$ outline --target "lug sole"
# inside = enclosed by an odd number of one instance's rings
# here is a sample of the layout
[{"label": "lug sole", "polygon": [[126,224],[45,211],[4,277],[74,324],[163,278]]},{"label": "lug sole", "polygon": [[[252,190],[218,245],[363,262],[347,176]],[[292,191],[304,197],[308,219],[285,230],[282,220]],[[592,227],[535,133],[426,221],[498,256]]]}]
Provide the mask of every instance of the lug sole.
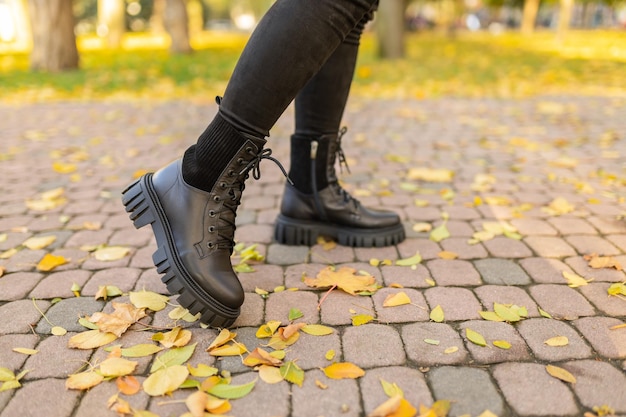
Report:
[{"label": "lug sole", "polygon": [[289,245],[300,245],[311,246],[316,244],[319,236],[328,237],[333,239],[342,246],[359,247],[381,247],[395,245],[401,242],[405,239],[405,231],[403,225],[401,224],[383,228],[372,228],[366,229],[347,227],[339,225],[316,222],[306,221],[290,218],[281,214],[276,219],[274,238],[278,243]]},{"label": "lug sole", "polygon": [[192,314],[201,314],[200,321],[211,326],[223,328],[231,326],[240,314],[240,308],[234,309],[224,305],[200,287],[186,271],[176,251],[169,225],[163,209],[158,199],[152,183],[152,174],[146,174],[130,185],[122,193],[122,201],[134,226],[138,229],[147,225],[151,225],[158,247],[152,256],[153,261],[158,273],[163,274],[161,280],[166,284],[168,291],[174,294],[179,294],[178,302]]}]

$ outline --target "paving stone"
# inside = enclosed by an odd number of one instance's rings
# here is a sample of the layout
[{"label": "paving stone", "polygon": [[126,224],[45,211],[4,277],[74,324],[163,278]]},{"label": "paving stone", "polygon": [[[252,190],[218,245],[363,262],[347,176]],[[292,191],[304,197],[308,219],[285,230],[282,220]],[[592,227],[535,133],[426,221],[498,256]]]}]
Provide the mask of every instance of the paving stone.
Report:
[{"label": "paving stone", "polygon": [[[460,333],[465,341],[468,350],[477,363],[487,364],[511,361],[521,361],[530,359],[529,351],[524,340],[518,333],[513,326],[507,323],[500,322],[482,321],[469,321],[460,324]],[[487,342],[487,346],[479,346],[469,341],[465,334],[468,328],[477,332],[483,336]],[[498,348],[493,345],[493,341],[505,341],[511,344],[510,349],[504,349]]]},{"label": "paving stone", "polygon": [[0,339],[0,350],[1,366],[9,369],[15,373],[21,371],[23,365],[29,356],[24,354],[13,351],[14,348],[34,348],[39,341],[39,337],[31,334],[15,334],[13,335],[3,335]]},{"label": "paving stone", "polygon": [[526,236],[542,235],[545,236],[554,236],[558,233],[552,225],[546,221],[538,219],[531,219],[523,218],[521,219],[514,219],[510,221],[510,224],[516,228],[521,235]]},{"label": "paving stone", "polygon": [[326,265],[353,262],[356,260],[354,248],[338,245],[328,250],[323,248],[323,245],[317,244],[310,248],[311,262],[326,264]]},{"label": "paving stone", "polygon": [[109,285],[116,286],[124,292],[134,289],[136,281],[137,281],[141,272],[139,269],[133,268],[111,268],[95,272],[90,279],[84,286],[81,291],[82,296],[92,296],[96,294],[100,286],[107,286]]},{"label": "paving stone", "polygon": [[2,276],[0,280],[0,301],[15,301],[26,297],[26,296],[37,284],[41,280],[43,276],[41,273],[31,272],[16,272],[14,273],[9,273]]},{"label": "paving stone", "polygon": [[626,252],[626,235],[621,234],[623,235],[611,235],[606,237],[608,241],[622,250],[622,252]]},{"label": "paving stone", "polygon": [[33,271],[38,263],[47,252],[44,250],[34,250],[24,249],[19,251],[8,259],[3,261],[0,265],[4,265],[6,273],[25,272]]},{"label": "paving stone", "polygon": [[[131,259],[130,263],[127,262],[125,257],[124,260],[126,263],[123,265],[112,265],[113,267],[117,267],[128,266],[132,268],[145,269],[154,268],[154,265],[152,257],[153,253],[157,250],[156,246],[150,245],[150,246],[139,249],[130,255]],[[98,269],[102,269],[105,267],[102,262],[95,260],[89,260],[90,264],[86,262],[84,268],[97,270]],[[120,262],[119,260],[114,262]],[[111,262],[108,263],[112,264]]]},{"label": "paving stone", "polygon": [[626,225],[623,220],[618,219],[617,217],[595,216],[591,216],[587,218],[590,223],[602,233],[605,234],[621,234],[626,233]]},{"label": "paving stone", "polygon": [[238,274],[239,280],[241,282],[242,286],[246,292],[253,292],[257,288],[263,289],[271,293],[275,288],[284,284],[283,273],[283,268],[276,265],[254,265],[253,267],[255,271],[251,272],[241,273]]},{"label": "paving stone", "polygon": [[616,255],[621,254],[621,251],[613,245],[607,240],[599,236],[581,235],[572,235],[565,238],[569,244],[573,246],[579,254],[589,254],[596,253],[605,256]]},{"label": "paving stone", "polygon": [[469,286],[480,285],[482,282],[479,274],[474,267],[471,262],[464,260],[450,260],[436,259],[427,262],[426,265],[431,272],[433,278],[439,286]]},{"label": "paving stone", "polygon": [[[473,235],[475,231],[466,221],[453,220],[449,220],[446,222],[446,226],[451,236],[458,237],[464,237],[469,238]],[[439,225],[440,222],[437,222],[434,224]]]},{"label": "paving stone", "polygon": [[[400,323],[405,322],[428,321],[429,317],[427,305],[423,295],[418,290],[407,288],[403,289],[389,288],[382,288],[372,296],[376,312],[376,317],[379,323]],[[402,305],[393,307],[384,307],[383,304],[387,297],[392,296],[403,291],[411,300],[411,304]]]},{"label": "paving stone", "polygon": [[335,360],[338,360],[341,350],[341,344],[339,335],[336,330],[333,334],[322,336],[314,336],[302,332],[297,342],[288,348],[287,356],[285,360],[294,360],[302,369],[306,370],[325,367],[332,363],[325,358],[326,353],[330,350],[334,350],[336,353]]},{"label": "paving stone", "polygon": [[[580,359],[592,357],[592,350],[571,326],[565,322],[543,318],[537,318],[524,320],[516,327],[537,359],[554,362],[572,359]],[[559,346],[555,347],[545,344],[545,341],[555,336],[564,336],[568,338],[568,344],[565,346]]]},{"label": "paving stone", "polygon": [[[574,248],[568,244],[565,240],[559,237],[535,236],[529,236],[524,238],[524,242],[538,255],[542,257],[555,258],[559,258],[571,256],[575,256],[577,254]],[[529,254],[527,257],[533,256]]]},{"label": "paving stone", "polygon": [[398,257],[398,253],[395,246],[387,246],[385,247],[357,248],[354,248],[354,252],[356,260],[369,263],[370,259],[386,260],[390,260],[395,261]]},{"label": "paving stone", "polygon": [[244,302],[241,307],[240,314],[236,321],[234,322],[233,327],[254,326],[260,326],[264,321],[264,316],[265,302],[263,298],[255,293],[244,293]]},{"label": "paving stone", "polygon": [[376,312],[374,309],[372,297],[368,297],[353,296],[342,291],[334,290],[328,294],[321,305],[321,309],[320,314],[322,323],[328,325],[344,325],[351,324],[352,316],[356,314],[367,314],[376,317]]},{"label": "paving stone", "polygon": [[478,260],[474,261],[474,265],[482,278],[487,284],[506,285],[525,285],[530,283],[531,281],[528,275],[517,264],[510,260],[502,259],[493,259],[488,259]]},{"label": "paving stone", "polygon": [[537,416],[559,416],[580,415],[574,397],[567,384],[549,375],[546,371],[544,365],[532,363],[506,363],[496,365],[493,369],[492,373],[509,406],[519,415],[524,416],[530,415]]},{"label": "paving stone", "polygon": [[108,242],[108,246],[122,246],[141,247],[147,245],[153,239],[153,235],[150,228],[143,228],[138,230],[132,229],[120,230],[112,234]]},{"label": "paving stone", "polygon": [[25,382],[21,388],[17,390],[5,408],[0,413],[0,417],[29,416],[42,415],[42,405],[45,405],[45,415],[48,417],[68,417],[72,415],[74,408],[78,401],[80,391],[68,390],[65,387],[65,381],[61,379],[48,378],[34,381]]},{"label": "paving stone", "polygon": [[608,317],[587,317],[572,322],[585,338],[600,355],[609,358],[619,359],[626,358],[626,332],[611,330],[611,327],[620,325],[624,322],[616,318]]},{"label": "paving stone", "polygon": [[71,298],[75,296],[71,289],[75,282],[81,289],[92,275],[92,272],[75,269],[64,271],[51,273],[44,278],[30,293],[30,297],[41,299],[50,299],[58,297],[63,298]]},{"label": "paving stone", "polygon": [[168,417],[180,416],[189,411],[185,403],[186,398],[192,393],[188,390],[177,389],[166,397],[150,397],[147,410],[159,416]]},{"label": "paving stone", "polygon": [[267,244],[271,243],[273,239],[274,229],[273,225],[255,224],[245,224],[247,225],[242,225],[236,229],[235,237],[237,242],[244,242],[263,243]]},{"label": "paving stone", "polygon": [[[362,415],[359,389],[357,381],[349,379],[337,380],[329,379],[319,370],[312,370],[305,373],[305,377],[302,387],[292,386],[292,392],[291,411],[293,415],[305,417],[333,416],[336,415],[357,417]],[[329,387],[323,391],[316,385],[316,381],[319,381]],[[308,401],[314,397],[316,401]]]},{"label": "paving stone", "polygon": [[76,333],[68,333],[63,336],[54,336],[48,337],[41,341],[37,346],[38,353],[29,357],[25,364],[25,369],[29,369],[29,373],[25,377],[26,380],[48,378],[67,378],[67,376],[81,370],[92,355],[92,350],[72,349],[68,348],[68,341]]},{"label": "paving stone", "polygon": [[520,260],[520,264],[535,282],[540,283],[547,283],[560,284],[565,283],[562,272],[565,271],[571,273],[573,272],[571,268],[561,261],[556,259],[538,258],[528,258]]},{"label": "paving stone", "polygon": [[464,288],[442,287],[436,287],[425,290],[424,295],[432,311],[438,304],[442,307],[446,321],[458,321],[476,319],[480,318],[479,312],[482,308],[478,300],[470,290]]},{"label": "paving stone", "polygon": [[455,253],[458,255],[458,259],[475,259],[486,258],[488,254],[483,245],[479,243],[477,244],[468,244],[468,237],[451,237],[440,242],[440,244],[443,250]]},{"label": "paving stone", "polygon": [[595,360],[581,360],[564,363],[562,367],[574,375],[576,379],[576,383],[572,384],[572,388],[579,399],[584,406],[590,409],[600,405],[609,405],[616,413],[626,413],[626,376],[624,372],[614,367],[608,363]]},{"label": "paving stone", "polygon": [[[252,392],[244,397],[231,402],[232,408],[229,414],[235,416],[282,417],[286,417],[290,415],[291,396],[290,389],[290,384],[284,381],[276,384],[268,384],[257,381]],[[248,383],[258,378],[257,372],[249,372],[244,374],[233,376],[232,385],[238,385]],[[300,388],[294,387],[294,390]]]},{"label": "paving stone", "polygon": [[417,370],[406,367],[394,366],[386,366],[367,370],[366,374],[358,380],[362,396],[365,413],[370,413],[377,407],[389,398],[384,392],[381,384],[381,380],[397,384],[404,393],[404,398],[414,407],[419,410],[420,404],[426,406],[432,406],[433,399],[424,378],[423,374]]},{"label": "paving stone", "polygon": [[572,257],[566,259],[565,262],[578,274],[588,279],[593,278],[594,281],[621,282],[626,280],[626,272],[617,270],[612,268],[592,268],[588,265],[588,261],[581,257]]},{"label": "paving stone", "polygon": [[559,318],[571,320],[584,316],[591,316],[595,315],[595,310],[591,305],[580,293],[566,285],[546,284],[539,284],[529,288],[530,294],[541,308],[555,318]]},{"label": "paving stone", "polygon": [[[365,369],[375,367],[382,366],[403,365],[406,359],[405,354],[400,336],[394,328],[389,326],[369,323],[355,327],[347,327],[342,336],[342,341],[344,360],[355,364]],[[362,348],[367,345],[367,349]]]},{"label": "paving stone", "polygon": [[316,293],[300,291],[283,291],[285,292],[274,293],[270,294],[266,301],[266,307],[265,322],[272,320],[278,320],[284,323],[288,323],[289,311],[293,308],[298,308],[303,314],[302,320],[310,324],[319,323],[319,313],[317,306],[319,301]]},{"label": "paving stone", "polygon": [[[41,300],[31,301],[33,300],[19,300],[0,305],[0,317],[15,317],[15,320],[0,320],[0,335],[16,333],[28,333],[32,332],[32,328],[41,318],[41,312],[45,313],[50,306],[49,302]],[[36,303],[37,308],[34,307]]]},{"label": "paving stone", "polygon": [[610,283],[595,283],[593,282],[585,286],[580,287],[579,289],[583,296],[588,300],[600,311],[609,316],[618,317],[626,317],[626,302],[621,298],[614,296],[607,296]]},{"label": "paving stone", "polygon": [[504,237],[496,237],[494,238],[483,242],[483,244],[492,256],[497,257],[510,259],[513,258],[525,258],[533,255],[531,251],[522,241]]},{"label": "paving stone", "polygon": [[[119,393],[114,380],[112,381],[104,382],[86,392],[84,396],[82,397],[73,417],[111,417],[117,414],[108,408],[108,400],[112,397],[117,394],[120,399],[127,401],[132,409],[137,411],[146,409],[150,398],[145,392],[141,391],[134,395],[129,396]],[[142,384],[145,378],[137,377],[137,380]]]},{"label": "paving stone", "polygon": [[390,265],[386,266],[381,266],[380,270],[382,274],[384,285],[388,286],[392,284],[398,284],[404,287],[421,288],[427,288],[431,286],[425,279],[432,279],[430,272],[424,265],[419,264],[410,267]]},{"label": "paving stone", "polygon": [[493,311],[493,307],[494,303],[507,304],[513,304],[527,309],[529,317],[538,317],[539,314],[536,303],[532,300],[526,292],[520,288],[507,286],[495,285],[485,285],[474,289],[474,292],[479,298],[486,310]]},{"label": "paving stone", "polygon": [[596,229],[583,219],[571,218],[555,217],[547,220],[548,222],[556,228],[560,234],[565,235],[594,235],[598,233]]},{"label": "paving stone", "polygon": [[327,267],[327,264],[310,263],[287,266],[284,273],[285,275],[285,286],[288,288],[297,288],[303,290],[312,290],[313,288],[307,286],[303,281],[304,276],[312,278],[316,277],[320,271]]},{"label": "paving stone", "polygon": [[90,297],[74,297],[76,298],[65,299],[53,304],[46,313],[47,320],[42,318],[36,326],[35,331],[40,334],[50,334],[52,326],[51,323],[55,326],[60,326],[71,332],[81,332],[86,329],[78,323],[78,319],[84,316],[93,314],[94,312],[101,311],[104,305],[103,301],[97,301]]},{"label": "paving stone", "polygon": [[162,275],[158,273],[155,268],[149,268],[151,269],[144,270],[135,284],[134,291],[143,291],[141,290],[152,291],[161,294],[166,295],[170,294],[165,284],[161,280]]},{"label": "paving stone", "polygon": [[505,405],[496,387],[491,380],[487,371],[478,368],[442,366],[431,370],[426,374],[432,388],[435,399],[451,401],[450,416],[458,416],[463,414],[478,415],[488,410],[497,415],[504,415]]},{"label": "paving stone", "polygon": [[266,260],[269,264],[278,265],[291,265],[308,262],[310,248],[306,246],[296,246],[298,247],[278,244],[270,244],[268,247]]},{"label": "paving stone", "polygon": [[[443,323],[416,323],[402,326],[401,333],[405,348],[408,358],[419,366],[428,366],[460,364],[466,362],[468,357],[468,353],[458,332],[448,325]],[[438,345],[431,344],[423,341],[427,339],[440,341]],[[445,350],[454,347],[458,348],[455,352],[445,354]]]},{"label": "paving stone", "polygon": [[96,246],[104,244],[108,242],[112,232],[109,230],[104,229],[95,231],[87,230],[80,230],[73,234],[71,238],[67,241],[65,246],[69,248],[79,248],[82,246]]},{"label": "paving stone", "polygon": [[419,252],[423,259],[427,260],[437,258],[440,251],[443,249],[436,243],[427,238],[423,239],[407,239],[396,246],[401,258],[407,258],[412,256]]}]

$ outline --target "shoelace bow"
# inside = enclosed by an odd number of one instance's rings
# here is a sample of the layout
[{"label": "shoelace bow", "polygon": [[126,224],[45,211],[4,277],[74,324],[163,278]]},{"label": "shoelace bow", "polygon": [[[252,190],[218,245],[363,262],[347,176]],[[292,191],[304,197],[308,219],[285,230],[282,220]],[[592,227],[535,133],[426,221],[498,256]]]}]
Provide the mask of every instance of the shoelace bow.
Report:
[{"label": "shoelace bow", "polygon": [[[350,173],[349,166],[343,150],[341,146],[341,142],[344,135],[347,131],[347,127],[344,126],[340,129],[337,137],[335,154],[337,159],[339,163],[340,172],[343,172],[342,167],[344,165],[348,173]],[[328,185],[334,186],[336,192],[342,196],[345,202],[349,202],[352,201],[356,209],[360,203],[356,198],[351,196],[349,192],[344,189],[338,182],[339,181],[335,181]]]}]

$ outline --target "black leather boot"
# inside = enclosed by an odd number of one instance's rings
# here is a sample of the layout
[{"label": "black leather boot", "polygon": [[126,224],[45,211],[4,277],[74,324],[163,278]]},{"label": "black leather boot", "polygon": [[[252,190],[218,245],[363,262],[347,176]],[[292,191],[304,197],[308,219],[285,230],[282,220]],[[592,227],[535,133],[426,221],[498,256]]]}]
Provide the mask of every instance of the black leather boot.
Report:
[{"label": "black leather boot", "polygon": [[[296,135],[292,136],[292,167],[289,175],[296,185],[286,184],[280,211],[275,228],[275,239],[280,243],[291,245],[312,245],[316,243],[318,236],[330,237],[342,245],[357,247],[379,247],[397,244],[405,239],[405,231],[398,215],[393,212],[366,208],[339,185],[334,165],[339,156],[339,163],[347,166],[341,146],[341,137],[345,132],[345,128],[337,135],[326,135],[319,137],[309,137]],[[303,145],[309,150],[308,161],[300,155],[302,150],[293,152],[294,145],[299,147]],[[302,181],[303,177],[310,181],[310,187]],[[302,175],[303,170],[309,170],[308,175]]]},{"label": "black leather boot", "polygon": [[151,224],[159,248],[153,255],[154,263],[169,291],[180,294],[179,303],[193,314],[201,313],[201,321],[216,327],[226,327],[231,325],[239,315],[244,298],[244,292],[230,262],[234,244],[235,218],[245,181],[251,170],[256,179],[260,177],[259,166],[261,158],[274,160],[269,149],[261,150],[265,140],[257,138],[244,138],[244,143],[233,158],[228,163],[209,192],[190,186],[183,178],[180,159],[153,174],[146,174],[127,188],[123,193],[122,201],[136,228]]}]

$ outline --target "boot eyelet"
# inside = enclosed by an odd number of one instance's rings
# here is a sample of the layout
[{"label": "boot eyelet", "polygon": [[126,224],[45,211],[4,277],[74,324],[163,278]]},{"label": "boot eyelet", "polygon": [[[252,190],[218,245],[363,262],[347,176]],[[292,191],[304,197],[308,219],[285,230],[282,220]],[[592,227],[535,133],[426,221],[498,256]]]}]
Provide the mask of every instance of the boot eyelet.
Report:
[{"label": "boot eyelet", "polygon": [[211,226],[208,228],[208,232],[210,233],[214,233],[215,231],[215,226]]},{"label": "boot eyelet", "polygon": [[220,200],[220,196],[217,195],[213,197],[213,200],[216,202],[220,202],[221,198]]},{"label": "boot eyelet", "polygon": [[212,242],[208,242],[207,245],[207,246],[209,249],[213,249],[215,246],[216,245]]},{"label": "boot eyelet", "polygon": [[227,186],[228,185],[224,182],[220,182],[219,186],[222,188],[226,188]]},{"label": "boot eyelet", "polygon": [[235,176],[235,171],[231,169],[231,170],[228,171],[228,176]]},{"label": "boot eyelet", "polygon": [[237,159],[237,162],[241,165],[243,165],[245,163],[244,159],[240,157],[240,158]]},{"label": "boot eyelet", "polygon": [[216,212],[214,210],[210,210],[208,213],[209,217],[214,217],[216,216]]},{"label": "boot eyelet", "polygon": [[250,154],[253,154],[253,149],[250,147],[246,147],[246,150],[245,151]]}]

